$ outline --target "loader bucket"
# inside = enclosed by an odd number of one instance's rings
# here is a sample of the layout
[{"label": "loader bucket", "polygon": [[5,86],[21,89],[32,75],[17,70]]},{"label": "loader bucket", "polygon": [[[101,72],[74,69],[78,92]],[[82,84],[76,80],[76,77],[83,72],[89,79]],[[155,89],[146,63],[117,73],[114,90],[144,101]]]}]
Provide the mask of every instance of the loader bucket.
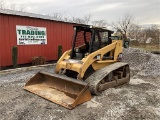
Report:
[{"label": "loader bucket", "polygon": [[83,103],[87,101],[91,100],[91,95],[88,84],[80,80],[75,79],[60,75],[56,74],[51,74],[44,72],[39,72],[34,76],[25,84],[24,89],[29,91],[40,96],[53,102],[63,106],[69,109],[72,109],[79,104]]}]

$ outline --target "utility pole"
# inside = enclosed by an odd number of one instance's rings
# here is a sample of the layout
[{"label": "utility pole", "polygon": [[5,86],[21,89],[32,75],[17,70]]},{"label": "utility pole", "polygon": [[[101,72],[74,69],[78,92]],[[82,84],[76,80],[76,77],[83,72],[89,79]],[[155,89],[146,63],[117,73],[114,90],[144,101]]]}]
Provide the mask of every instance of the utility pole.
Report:
[{"label": "utility pole", "polygon": [[159,35],[160,31],[159,29],[158,35],[159,47],[159,51],[160,49],[160,33]]},{"label": "utility pole", "polygon": [[158,30],[158,48],[160,51],[160,27]]}]

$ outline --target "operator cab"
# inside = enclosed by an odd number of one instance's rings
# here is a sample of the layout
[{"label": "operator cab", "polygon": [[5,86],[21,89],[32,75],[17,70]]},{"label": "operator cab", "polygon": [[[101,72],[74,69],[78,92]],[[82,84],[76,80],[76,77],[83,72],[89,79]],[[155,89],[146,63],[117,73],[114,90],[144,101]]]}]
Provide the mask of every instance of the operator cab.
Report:
[{"label": "operator cab", "polygon": [[86,55],[96,51],[112,43],[112,39],[110,38],[112,33],[114,32],[103,28],[101,28],[90,26],[74,26],[74,38],[72,44],[72,49],[71,56],[70,54],[71,59],[79,59],[79,60],[83,59]]}]

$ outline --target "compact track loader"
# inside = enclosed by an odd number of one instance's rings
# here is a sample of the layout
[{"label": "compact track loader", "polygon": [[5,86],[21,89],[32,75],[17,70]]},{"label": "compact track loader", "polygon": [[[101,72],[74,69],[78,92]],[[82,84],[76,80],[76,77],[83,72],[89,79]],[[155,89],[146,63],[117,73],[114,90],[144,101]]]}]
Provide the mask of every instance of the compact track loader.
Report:
[{"label": "compact track loader", "polygon": [[74,38],[72,44],[72,49],[65,52],[58,61],[55,68],[55,73],[53,74],[42,72],[37,73],[36,75],[27,82],[24,88],[29,91],[47,99],[58,104],[70,109],[72,109],[76,106],[87,101],[91,100],[91,95],[99,95],[103,91],[109,88],[118,86],[129,82],[130,78],[130,71],[128,63],[121,62],[122,58],[122,40],[112,40],[111,37],[112,31],[106,29],[89,26],[74,26],[75,33],[74,34]]}]

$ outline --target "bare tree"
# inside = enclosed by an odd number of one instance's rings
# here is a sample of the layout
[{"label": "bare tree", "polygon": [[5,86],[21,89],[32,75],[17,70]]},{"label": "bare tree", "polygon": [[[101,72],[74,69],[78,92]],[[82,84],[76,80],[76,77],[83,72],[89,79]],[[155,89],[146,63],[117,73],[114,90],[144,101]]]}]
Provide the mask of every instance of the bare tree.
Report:
[{"label": "bare tree", "polygon": [[17,8],[17,4],[13,3],[10,4],[10,9],[12,10],[16,10]]},{"label": "bare tree", "polygon": [[150,25],[146,27],[147,26],[142,26],[135,24],[131,24],[129,29],[128,32],[128,38],[129,36],[132,40],[132,42],[130,43],[134,44],[132,43],[136,44],[135,43],[139,43],[139,44],[137,44],[138,45],[141,44],[139,45],[146,45],[146,43],[150,45],[152,44],[153,45],[158,45],[158,44],[160,41],[160,32],[159,25],[155,25],[155,24],[150,26]]},{"label": "bare tree", "polygon": [[7,9],[19,11],[23,12],[26,11],[26,6],[23,4],[19,5],[21,4],[17,4],[13,2],[9,4],[6,5],[7,2],[4,0],[0,0],[0,8],[3,9]]},{"label": "bare tree", "polygon": [[120,18],[115,22],[112,23],[112,27],[121,33],[125,41],[127,38],[127,33],[132,22],[134,18],[132,17],[134,16],[129,13],[125,14],[122,18]]},{"label": "bare tree", "polygon": [[48,15],[52,17],[56,20],[63,20],[63,16],[65,16],[61,13],[55,12],[52,13]]},{"label": "bare tree", "polygon": [[83,20],[84,18],[85,24],[89,24],[89,23],[91,20],[91,14],[90,13],[85,15],[84,14]]},{"label": "bare tree", "polygon": [[92,21],[93,26],[100,27],[105,27],[107,25],[107,21],[105,20],[95,20],[97,21]]},{"label": "bare tree", "polygon": [[4,0],[0,0],[0,8],[3,9],[5,8],[5,1]]},{"label": "bare tree", "polygon": [[85,24],[85,20],[81,18],[77,18],[73,17],[71,21],[79,24]]},{"label": "bare tree", "polygon": [[153,25],[149,27],[144,29],[144,34],[146,35],[146,39],[151,38],[152,40],[152,44],[158,44],[159,42],[160,37],[159,39],[160,35],[160,30],[158,25]]},{"label": "bare tree", "polygon": [[140,27],[138,24],[131,24],[128,30],[128,37],[129,37],[136,40],[140,40],[141,38],[140,39],[140,35],[142,31],[141,25]]},{"label": "bare tree", "polygon": [[22,4],[18,6],[17,9],[18,11],[25,12],[26,10],[26,6],[23,4]]}]

